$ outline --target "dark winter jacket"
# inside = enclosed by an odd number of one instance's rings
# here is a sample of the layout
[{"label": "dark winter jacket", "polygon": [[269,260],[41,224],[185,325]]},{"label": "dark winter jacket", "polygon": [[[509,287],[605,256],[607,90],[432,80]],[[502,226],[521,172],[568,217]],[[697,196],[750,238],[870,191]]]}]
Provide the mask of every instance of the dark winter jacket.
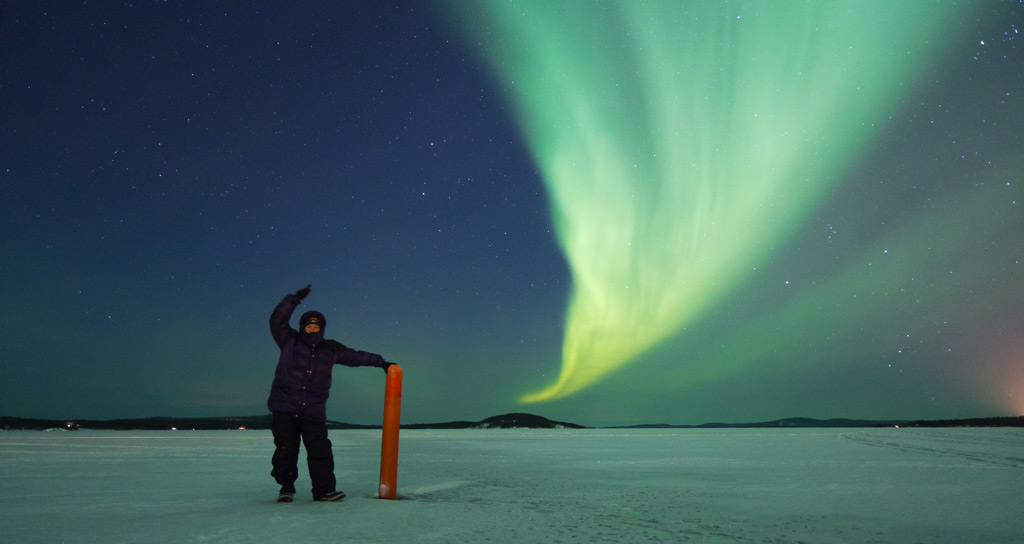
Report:
[{"label": "dark winter jacket", "polygon": [[300,318],[300,331],[302,331],[311,318],[320,318],[321,332],[312,335],[298,331],[288,326],[291,316],[300,301],[295,295],[287,295],[275,308],[270,318],[270,330],[281,352],[267,406],[271,411],[289,413],[301,418],[322,421],[326,420],[326,403],[330,390],[332,369],[336,363],[352,367],[363,366],[383,367],[385,361],[380,355],[351,349],[336,341],[322,339],[326,323],[322,315],[317,312],[308,312]]}]

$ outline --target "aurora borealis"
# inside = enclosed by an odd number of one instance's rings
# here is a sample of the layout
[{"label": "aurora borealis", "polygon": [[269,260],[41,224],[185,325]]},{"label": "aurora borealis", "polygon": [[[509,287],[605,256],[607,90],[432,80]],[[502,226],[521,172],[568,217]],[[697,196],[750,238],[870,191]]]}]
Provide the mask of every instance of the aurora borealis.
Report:
[{"label": "aurora borealis", "polygon": [[[0,12],[0,144],[5,162],[0,169],[0,415],[53,418],[250,415],[263,413],[277,355],[265,321],[283,294],[313,284],[303,309],[327,315],[327,336],[403,365],[403,423],[474,420],[519,410],[587,425],[764,421],[787,417],[889,419],[978,417],[1024,413],[1024,179],[1024,60],[1020,52],[1022,2],[674,2],[386,2],[69,4],[16,1]],[[355,423],[379,422],[384,385],[380,371],[338,368],[327,417]]]},{"label": "aurora borealis", "polygon": [[512,91],[531,150],[547,184],[558,237],[572,270],[573,289],[569,302],[561,373],[554,384],[523,399],[540,402],[572,394],[633,360],[678,331],[743,282],[796,230],[858,157],[908,85],[938,59],[944,44],[932,38],[946,34],[963,9],[927,2],[785,3],[496,2],[455,5],[479,9],[462,17]]}]

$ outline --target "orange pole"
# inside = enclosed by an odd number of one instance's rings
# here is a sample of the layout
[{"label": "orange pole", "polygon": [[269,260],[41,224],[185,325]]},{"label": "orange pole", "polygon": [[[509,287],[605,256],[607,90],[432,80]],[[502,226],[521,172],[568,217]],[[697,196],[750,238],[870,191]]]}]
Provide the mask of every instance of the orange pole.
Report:
[{"label": "orange pole", "polygon": [[388,368],[386,380],[382,436],[381,463],[379,491],[379,499],[396,499],[397,464],[399,437],[399,422],[401,399],[402,370],[399,365],[393,364]]}]

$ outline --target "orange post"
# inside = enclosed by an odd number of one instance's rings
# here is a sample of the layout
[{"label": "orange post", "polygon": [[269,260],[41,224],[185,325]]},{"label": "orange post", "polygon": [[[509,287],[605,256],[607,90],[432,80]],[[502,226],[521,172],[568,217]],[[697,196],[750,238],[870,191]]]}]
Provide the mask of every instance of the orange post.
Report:
[{"label": "orange post", "polygon": [[394,364],[388,368],[386,379],[383,421],[379,498],[392,500],[396,499],[397,464],[399,439],[402,373],[401,366]]}]

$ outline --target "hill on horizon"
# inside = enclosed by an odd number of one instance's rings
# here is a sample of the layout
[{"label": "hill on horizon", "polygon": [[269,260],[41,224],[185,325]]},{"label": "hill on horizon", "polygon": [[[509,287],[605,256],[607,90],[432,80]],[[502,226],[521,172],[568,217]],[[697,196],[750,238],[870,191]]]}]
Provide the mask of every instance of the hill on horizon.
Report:
[{"label": "hill on horizon", "polygon": [[[79,429],[114,430],[269,430],[271,415],[255,416],[187,418],[161,417],[104,420],[62,419],[36,419],[4,416],[0,418],[0,430],[75,430]],[[755,428],[832,428],[903,427],[1024,427],[1024,416],[946,420],[856,420],[840,418],[821,420],[810,418],[789,418],[765,422],[745,423],[707,423],[698,425],[642,424],[626,426],[595,427],[615,429],[728,429]],[[554,421],[538,415],[526,413],[509,413],[475,421],[458,421],[418,424],[402,424],[401,429],[511,429],[516,428],[539,429],[582,429],[595,428],[568,422]],[[361,425],[327,420],[327,428],[333,430],[368,429],[380,429],[381,425]]]}]

